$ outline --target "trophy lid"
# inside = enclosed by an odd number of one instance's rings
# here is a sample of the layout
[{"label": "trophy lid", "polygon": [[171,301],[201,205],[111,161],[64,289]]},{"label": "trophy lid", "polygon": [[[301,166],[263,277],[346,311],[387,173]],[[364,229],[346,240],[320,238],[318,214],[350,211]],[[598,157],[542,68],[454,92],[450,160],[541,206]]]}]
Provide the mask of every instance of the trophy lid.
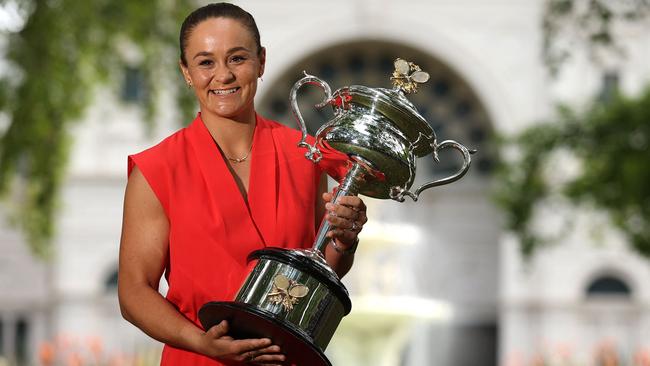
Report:
[{"label": "trophy lid", "polygon": [[393,122],[411,143],[414,147],[414,153],[419,157],[427,155],[433,151],[436,141],[435,133],[429,124],[420,114],[411,101],[407,99],[405,94],[416,93],[418,85],[425,82],[429,79],[429,75],[421,70],[417,65],[398,58],[395,62],[395,70],[391,78],[394,89],[374,88],[358,85],[340,88],[334,93],[332,99],[337,108],[346,108],[348,103],[361,105],[373,111],[377,111]]}]

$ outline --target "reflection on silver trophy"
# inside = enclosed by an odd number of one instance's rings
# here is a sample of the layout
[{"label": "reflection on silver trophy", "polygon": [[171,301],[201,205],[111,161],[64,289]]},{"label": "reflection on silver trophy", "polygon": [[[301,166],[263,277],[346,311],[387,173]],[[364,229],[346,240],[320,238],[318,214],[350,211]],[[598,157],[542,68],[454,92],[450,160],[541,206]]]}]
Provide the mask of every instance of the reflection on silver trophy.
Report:
[{"label": "reflection on silver trophy", "polygon": [[[332,93],[329,85],[321,79],[307,74],[295,83],[290,94],[291,107],[303,133],[298,146],[307,149],[305,158],[322,165],[326,172],[340,183],[333,201],[340,196],[361,194],[380,199],[391,199],[402,202],[408,197],[416,201],[423,190],[450,183],[463,177],[469,168],[473,151],[455,141],[449,140],[438,142],[434,131],[405,95],[416,92],[419,85],[428,81],[429,75],[412,62],[397,58],[392,76],[393,88],[389,89],[355,86],[343,87]],[[351,309],[351,302],[346,288],[324,260],[324,253],[330,239],[325,236],[331,228],[327,221],[322,222],[311,250],[293,250],[269,248],[252,252],[247,260],[257,262],[232,302],[212,302],[204,305],[198,313],[205,330],[227,318],[234,336],[252,338],[269,337],[286,352],[288,364],[307,365],[332,365],[323,353],[341,320]],[[308,143],[306,125],[298,107],[297,98],[298,91],[304,84],[315,85],[323,89],[325,96],[317,108],[332,106],[334,117],[317,130],[314,146]],[[439,151],[448,148],[458,149],[463,158],[463,164],[455,174],[422,185],[415,190],[411,190],[415,177],[415,159],[431,155],[437,163]]]}]

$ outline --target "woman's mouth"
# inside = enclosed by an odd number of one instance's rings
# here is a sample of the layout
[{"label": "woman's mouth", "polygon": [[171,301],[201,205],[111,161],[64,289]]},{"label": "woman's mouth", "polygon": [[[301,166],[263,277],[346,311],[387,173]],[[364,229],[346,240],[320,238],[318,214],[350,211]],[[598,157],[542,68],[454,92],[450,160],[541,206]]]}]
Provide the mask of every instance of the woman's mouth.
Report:
[{"label": "woman's mouth", "polygon": [[226,95],[231,94],[236,92],[241,88],[239,87],[233,87],[235,88],[221,89],[213,89],[209,91],[217,95]]}]

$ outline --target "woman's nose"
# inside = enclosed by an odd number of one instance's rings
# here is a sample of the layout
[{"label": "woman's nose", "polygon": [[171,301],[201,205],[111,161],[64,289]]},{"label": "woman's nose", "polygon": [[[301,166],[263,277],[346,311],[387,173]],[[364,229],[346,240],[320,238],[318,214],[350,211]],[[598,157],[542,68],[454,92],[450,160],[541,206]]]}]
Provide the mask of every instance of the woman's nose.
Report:
[{"label": "woman's nose", "polygon": [[215,78],[218,82],[223,83],[227,83],[231,82],[235,79],[234,75],[230,69],[227,65],[218,65],[215,71]]}]

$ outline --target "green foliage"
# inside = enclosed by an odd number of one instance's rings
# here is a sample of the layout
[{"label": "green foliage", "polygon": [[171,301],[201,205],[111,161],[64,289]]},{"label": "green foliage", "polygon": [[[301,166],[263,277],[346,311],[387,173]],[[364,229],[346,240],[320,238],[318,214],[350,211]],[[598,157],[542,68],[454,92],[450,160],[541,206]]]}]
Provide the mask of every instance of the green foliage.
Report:
[{"label": "green foliage", "polygon": [[646,0],[613,1],[609,0],[546,0],[546,5],[542,21],[543,41],[542,57],[552,75],[556,75],[565,61],[571,57],[577,47],[584,47],[594,61],[599,62],[604,53],[612,53],[623,54],[624,51],[617,42],[613,30],[617,23],[643,20],[650,16],[650,2]]},{"label": "green foliage", "polygon": [[575,204],[587,204],[605,210],[639,253],[650,257],[650,156],[648,152],[650,140],[650,87],[639,98],[618,97],[606,104],[595,104],[585,113],[574,113],[565,108],[561,109],[557,122],[536,125],[505,144],[515,150],[517,156],[503,163],[498,170],[497,177],[500,184],[496,194],[498,204],[505,209],[508,228],[517,234],[521,240],[523,254],[530,254],[544,240],[533,233],[530,227],[535,205],[549,197],[551,188],[544,171],[544,164],[548,163],[550,154],[560,149],[571,152],[581,163],[582,168],[576,177],[569,179],[558,192]]},{"label": "green foliage", "polygon": [[[576,205],[587,204],[606,211],[616,224],[627,236],[631,244],[642,254],[650,257],[650,158],[647,152],[650,135],[650,89],[636,100],[619,97],[607,104],[596,103],[584,113],[577,113],[566,107],[560,107],[556,121],[533,126],[514,138],[503,142],[504,151],[512,153],[502,161],[497,174],[496,201],[506,212],[506,226],[519,237],[523,254],[529,255],[540,245],[550,240],[533,231],[532,225],[537,205],[554,195],[562,197]],[[602,56],[613,52],[616,57],[624,57],[624,50],[617,42],[613,29],[619,23],[647,21],[650,14],[650,3],[646,0],[634,0],[622,2],[603,0],[547,0],[542,22],[543,42],[543,61],[552,75],[556,76],[565,61],[578,51],[586,51],[595,64],[599,64]],[[549,183],[548,166],[552,161],[552,154],[560,150],[568,152],[582,163],[581,174],[568,181],[559,189]]]},{"label": "green foliage", "polygon": [[[143,104],[147,121],[152,121],[155,112],[158,88],[156,81],[178,73],[177,35],[183,18],[194,8],[193,0],[96,0],[90,1],[68,0],[22,0],[15,2],[27,13],[25,25],[18,32],[1,34],[8,42],[6,60],[10,63],[11,71],[0,75],[0,111],[9,117],[9,126],[0,138],[0,194],[14,193],[13,198],[19,202],[15,211],[15,221],[24,229],[33,252],[46,257],[50,251],[49,243],[54,233],[53,217],[57,209],[57,196],[63,179],[70,146],[70,126],[79,119],[92,98],[94,89],[100,84],[109,85],[129,63],[119,52],[119,46],[129,41],[143,50],[141,64],[148,93]],[[187,109],[187,91],[179,93],[179,103]],[[179,89],[184,87],[179,75],[177,84]],[[0,5],[12,3],[12,0],[0,0]]]},{"label": "green foliage", "polygon": [[585,163],[584,173],[567,187],[567,195],[578,202],[590,202],[608,211],[616,223],[627,235],[630,241],[639,252],[650,257],[650,157],[648,146],[650,139],[650,87],[640,98],[634,99],[621,98],[606,108],[596,108],[586,117],[589,121],[584,128],[584,133],[574,151]]}]

